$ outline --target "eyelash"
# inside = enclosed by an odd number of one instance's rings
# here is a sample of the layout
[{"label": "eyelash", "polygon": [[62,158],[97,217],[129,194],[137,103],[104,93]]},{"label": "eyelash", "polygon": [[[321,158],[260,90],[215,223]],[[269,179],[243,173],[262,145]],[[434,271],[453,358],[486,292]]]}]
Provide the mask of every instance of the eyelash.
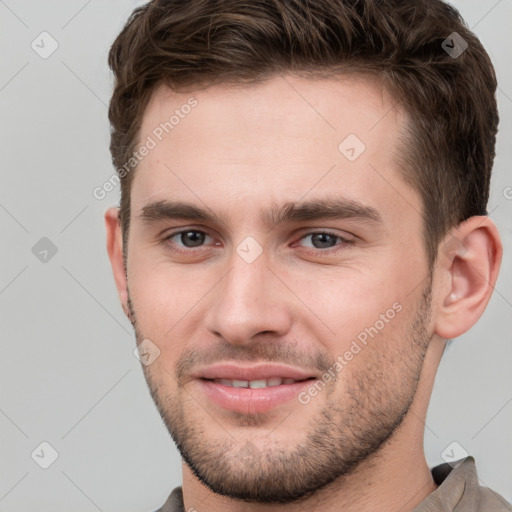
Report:
[{"label": "eyelash", "polygon": [[[342,250],[348,245],[354,245],[355,241],[353,240],[347,239],[335,233],[324,230],[320,230],[318,231],[313,231],[305,234],[297,241],[301,241],[306,238],[316,234],[323,234],[331,236],[340,240],[341,242],[332,248],[323,249],[309,248],[307,252],[329,254],[334,254]],[[183,229],[172,233],[171,233],[162,240],[162,243],[169,247],[172,252],[183,254],[192,254],[190,253],[201,251],[202,247],[197,248],[177,249],[174,247],[170,248],[170,240],[175,237],[187,232],[201,233],[207,236],[211,236],[207,232],[196,229]]]}]

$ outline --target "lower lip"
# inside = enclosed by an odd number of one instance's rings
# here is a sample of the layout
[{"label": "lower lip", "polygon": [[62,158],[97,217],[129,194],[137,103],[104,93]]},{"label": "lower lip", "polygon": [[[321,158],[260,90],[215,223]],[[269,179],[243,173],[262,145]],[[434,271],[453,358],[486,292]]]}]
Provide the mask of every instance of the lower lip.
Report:
[{"label": "lower lip", "polygon": [[225,409],[231,411],[248,414],[263,413],[291,400],[298,397],[299,393],[304,389],[314,384],[315,380],[311,379],[290,384],[284,384],[263,388],[236,388],[212,381],[203,379],[198,379],[199,384],[206,395],[215,403]]}]

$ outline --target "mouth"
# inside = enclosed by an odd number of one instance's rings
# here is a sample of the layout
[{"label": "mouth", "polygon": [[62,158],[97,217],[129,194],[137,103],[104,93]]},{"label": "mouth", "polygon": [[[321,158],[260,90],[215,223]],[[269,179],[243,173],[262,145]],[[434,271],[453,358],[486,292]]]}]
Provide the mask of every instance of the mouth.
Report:
[{"label": "mouth", "polygon": [[244,380],[220,378],[210,379],[202,378],[201,380],[212,382],[230,387],[239,388],[262,389],[264,388],[280,386],[284,384],[287,385],[311,380],[315,380],[315,377],[311,377],[303,379],[298,379],[278,377],[273,377],[273,378],[253,380]]},{"label": "mouth", "polygon": [[196,379],[201,391],[210,403],[225,411],[229,411],[251,415],[268,412],[280,406],[291,406],[295,401],[296,407],[299,403],[298,398],[300,393],[318,379],[311,377],[298,380],[290,378],[273,377],[267,379],[249,380],[223,379],[217,378],[213,379],[203,378]]}]

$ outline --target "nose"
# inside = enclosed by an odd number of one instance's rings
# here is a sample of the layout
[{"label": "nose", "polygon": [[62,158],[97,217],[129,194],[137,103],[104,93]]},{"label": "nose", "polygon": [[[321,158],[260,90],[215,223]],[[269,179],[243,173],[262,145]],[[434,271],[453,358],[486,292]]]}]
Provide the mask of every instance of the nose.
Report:
[{"label": "nose", "polygon": [[247,345],[255,342],[256,335],[264,333],[276,336],[284,336],[289,331],[292,321],[291,311],[289,307],[290,293],[282,282],[268,266],[268,261],[265,251],[254,261],[248,263],[234,251],[230,261],[230,269],[221,281],[212,290],[209,308],[206,315],[206,327],[213,333],[223,338],[230,343],[238,345]]}]

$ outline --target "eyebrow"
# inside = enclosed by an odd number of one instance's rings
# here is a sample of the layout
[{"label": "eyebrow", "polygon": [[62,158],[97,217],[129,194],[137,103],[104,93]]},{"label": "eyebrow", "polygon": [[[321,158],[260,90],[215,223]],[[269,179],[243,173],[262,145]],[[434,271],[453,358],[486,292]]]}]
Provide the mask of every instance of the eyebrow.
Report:
[{"label": "eyebrow", "polygon": [[[287,222],[312,221],[331,219],[354,219],[358,221],[374,223],[382,223],[382,217],[376,209],[352,199],[335,197],[318,199],[300,202],[287,202],[281,205],[274,204],[266,211],[262,212],[260,219],[266,227],[270,227]],[[215,213],[210,209],[179,201],[160,200],[145,205],[141,210],[139,217],[143,222],[149,224],[169,220],[183,220],[225,224],[228,218]]]}]

